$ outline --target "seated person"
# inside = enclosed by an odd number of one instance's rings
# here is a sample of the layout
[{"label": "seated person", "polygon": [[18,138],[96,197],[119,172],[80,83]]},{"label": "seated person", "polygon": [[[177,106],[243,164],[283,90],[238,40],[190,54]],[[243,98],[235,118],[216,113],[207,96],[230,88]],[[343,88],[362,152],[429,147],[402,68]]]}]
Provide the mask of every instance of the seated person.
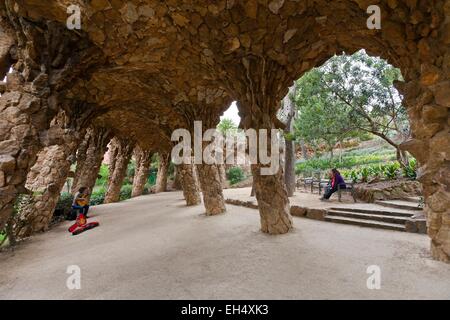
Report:
[{"label": "seated person", "polygon": [[342,189],[346,189],[346,185],[345,182],[340,173],[337,169],[332,169],[329,174],[331,179],[329,184],[326,188],[325,193],[321,200],[328,200],[331,196],[331,195],[337,191],[338,191],[338,186]]},{"label": "seated person", "polygon": [[73,203],[72,204],[72,208],[78,210],[80,214],[84,214],[85,218],[86,217],[89,209],[88,200],[88,188],[84,187],[81,187],[74,197]]}]

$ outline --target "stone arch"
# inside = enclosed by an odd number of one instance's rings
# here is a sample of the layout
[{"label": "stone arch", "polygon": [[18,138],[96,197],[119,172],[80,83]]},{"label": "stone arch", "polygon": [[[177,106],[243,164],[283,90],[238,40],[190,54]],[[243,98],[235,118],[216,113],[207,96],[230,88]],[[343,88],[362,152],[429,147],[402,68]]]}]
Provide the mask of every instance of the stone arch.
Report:
[{"label": "stone arch", "polygon": [[[315,2],[313,8],[305,8],[298,17],[292,17],[284,11],[287,3],[293,6],[292,2],[277,1],[282,6],[279,10],[269,6],[269,10],[278,15],[274,20],[280,23],[275,29],[279,36],[266,36],[263,40],[263,47],[270,41],[275,45],[266,52],[243,52],[238,48],[232,57],[224,57],[224,61],[237,67],[220,70],[228,76],[229,89],[236,95],[244,127],[269,128],[278,126],[274,114],[292,82],[312,67],[319,66],[334,54],[340,52],[352,53],[363,48],[370,54],[380,56],[402,70],[406,82],[396,84],[404,98],[412,128],[412,139],[404,144],[403,148],[411,152],[419,161],[419,181],[423,183],[426,202],[426,213],[433,257],[449,262],[450,227],[448,218],[450,205],[449,180],[449,162],[450,139],[448,118],[450,83],[450,45],[448,17],[450,13],[450,1],[414,1],[410,2],[394,1],[379,3],[383,13],[381,30],[368,30],[365,26],[367,16],[364,9],[370,4],[366,1],[344,1],[331,4],[326,2]],[[274,203],[264,196],[269,189],[269,185],[257,176],[258,172],[254,170],[258,202]],[[288,213],[279,211],[275,213],[267,209],[266,217],[287,217]],[[280,209],[287,203],[283,192],[278,195]],[[284,189],[279,179],[274,181],[273,177],[265,179],[277,185],[277,190]],[[288,228],[281,218],[277,223],[285,232]],[[281,27],[285,21],[278,16],[288,15],[287,24]],[[269,220],[262,215],[262,220]],[[350,15],[352,19],[344,19]],[[258,198],[258,183],[260,194]]]},{"label": "stone arch", "polygon": [[[24,117],[32,135],[26,141],[19,136],[18,141],[5,146],[12,150],[0,162],[2,172],[6,172],[6,181],[0,190],[8,195],[0,202],[0,228],[11,211],[12,200],[24,183],[24,177],[32,165],[41,143],[38,134],[46,131],[53,116],[59,110],[57,98],[61,95],[94,105],[103,113],[99,120],[121,132],[129,128],[128,136],[153,148],[153,144],[172,130],[186,126],[182,111],[177,106],[188,105],[191,111],[220,110],[220,103],[228,99],[238,100],[243,128],[269,129],[282,127],[275,116],[281,100],[294,80],[312,67],[319,65],[336,52],[352,53],[363,47],[370,54],[379,55],[401,69],[406,81],[398,86],[404,97],[412,123],[413,139],[404,145],[420,162],[419,178],[424,185],[426,204],[433,256],[448,262],[450,254],[449,191],[449,137],[448,130],[450,38],[449,26],[450,0],[402,0],[376,1],[382,12],[382,30],[369,30],[366,25],[368,15],[365,9],[374,2],[368,0],[312,1],[274,0],[228,0],[187,2],[179,0],[162,2],[149,0],[144,2],[112,1],[103,3],[78,1],[87,22],[83,31],[78,33],[65,30],[66,9],[60,0],[42,6],[36,1],[7,1],[0,3],[1,17],[7,19],[18,33],[16,73],[9,77],[5,93],[0,99],[0,116],[15,110]],[[280,172],[271,176],[261,176],[259,164],[252,168],[254,175],[263,231],[274,234],[288,232],[292,227],[288,200]],[[12,140],[9,129],[0,134],[1,143]],[[42,120],[28,108],[41,111],[50,116]],[[59,51],[45,40],[50,37],[62,46]],[[196,120],[194,116],[188,115],[189,121]],[[151,135],[148,128],[155,128]],[[18,162],[20,167],[11,169]],[[222,90],[216,97],[217,88]]]}]

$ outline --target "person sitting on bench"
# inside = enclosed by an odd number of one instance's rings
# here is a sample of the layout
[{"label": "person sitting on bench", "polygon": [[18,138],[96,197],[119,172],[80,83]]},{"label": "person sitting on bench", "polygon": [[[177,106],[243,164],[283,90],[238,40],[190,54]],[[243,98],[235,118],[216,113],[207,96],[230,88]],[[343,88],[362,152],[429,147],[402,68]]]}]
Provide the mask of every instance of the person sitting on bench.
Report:
[{"label": "person sitting on bench", "polygon": [[72,208],[79,211],[80,214],[84,214],[85,218],[87,215],[89,208],[87,197],[88,197],[88,188],[84,187],[81,187],[75,196],[72,204]]},{"label": "person sitting on bench", "polygon": [[330,176],[331,180],[329,184],[326,188],[324,195],[320,200],[328,200],[332,195],[334,193],[338,191],[338,186],[342,191],[342,189],[346,189],[346,185],[345,182],[340,173],[337,169],[332,169],[330,172]]}]

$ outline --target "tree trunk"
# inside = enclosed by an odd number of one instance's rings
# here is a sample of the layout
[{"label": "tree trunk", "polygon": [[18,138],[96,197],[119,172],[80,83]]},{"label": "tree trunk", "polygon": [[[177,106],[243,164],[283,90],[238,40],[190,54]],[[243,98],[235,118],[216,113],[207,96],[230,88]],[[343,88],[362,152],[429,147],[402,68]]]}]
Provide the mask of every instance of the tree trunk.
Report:
[{"label": "tree trunk", "polygon": [[107,146],[111,139],[111,130],[104,128],[90,127],[82,144],[82,148],[77,150],[77,164],[71,192],[75,195],[81,187],[86,187],[92,192],[95,185],[104,156],[107,151]]},{"label": "tree trunk", "polygon": [[120,200],[120,193],[123,182],[126,176],[128,166],[134,147],[134,143],[128,139],[120,139],[116,137],[113,139],[114,149],[118,151],[116,152],[117,156],[111,160],[114,162],[113,168],[114,168],[113,172],[110,172],[110,179],[105,197],[104,203],[111,203],[116,202]]},{"label": "tree trunk", "polygon": [[147,150],[143,150],[141,147],[137,146],[134,151],[135,152],[136,168],[134,177],[133,181],[132,194],[131,196],[133,197],[142,196],[149,174],[151,164],[151,160],[153,153]]},{"label": "tree trunk", "polygon": [[199,189],[193,168],[193,165],[187,164],[182,164],[177,166],[177,174],[179,175],[184,197],[186,201],[187,206],[191,206],[200,204],[201,202],[200,194]]},{"label": "tree trunk", "polygon": [[219,171],[217,165],[200,164],[196,166],[198,173],[199,181],[202,188],[203,200],[206,211],[206,215],[215,215],[226,212],[224,196],[223,195],[222,184]]},{"label": "tree trunk", "polygon": [[167,186],[168,172],[170,161],[170,154],[166,153],[160,153],[159,156],[159,166],[157,175],[156,186],[156,191],[157,193],[162,192],[166,192],[167,190]]},{"label": "tree trunk", "polygon": [[309,158],[307,150],[305,143],[306,142],[302,139],[301,138],[300,143],[302,155],[305,160],[308,160]]},{"label": "tree trunk", "polygon": [[293,197],[295,190],[295,145],[293,140],[290,136],[293,132],[293,120],[296,113],[295,106],[292,100],[292,96],[295,96],[296,89],[296,85],[294,81],[294,85],[290,87],[288,93],[284,99],[284,107],[287,113],[286,126],[284,131],[285,135],[289,135],[289,137],[285,139],[285,159],[284,166],[285,164],[284,177],[288,197]]}]

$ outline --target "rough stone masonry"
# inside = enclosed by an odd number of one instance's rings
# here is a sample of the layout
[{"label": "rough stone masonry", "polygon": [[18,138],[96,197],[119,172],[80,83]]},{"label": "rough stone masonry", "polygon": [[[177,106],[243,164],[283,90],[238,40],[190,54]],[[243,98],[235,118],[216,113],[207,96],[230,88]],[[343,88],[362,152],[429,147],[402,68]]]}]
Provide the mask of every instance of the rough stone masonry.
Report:
[{"label": "rough stone masonry", "polygon": [[[114,131],[114,136],[136,141],[145,150],[171,150],[170,133],[176,128],[188,128],[192,121],[206,118],[217,119],[233,100],[237,100],[243,128],[268,129],[282,127],[276,119],[276,112],[293,81],[312,68],[320,65],[333,55],[344,51],[350,54],[362,48],[370,54],[381,56],[402,70],[405,81],[396,85],[404,97],[412,127],[412,138],[402,146],[414,155],[420,163],[419,180],[423,184],[432,256],[443,261],[450,262],[450,147],[449,126],[450,90],[450,0],[344,0],[340,1],[310,0],[218,0],[214,1],[198,0],[134,0],[130,1],[112,0],[73,1],[3,0],[0,4],[0,80],[12,66],[13,71],[0,86],[0,228],[10,218],[16,195],[25,192],[26,177],[40,150],[45,147],[45,137],[54,116],[62,109],[66,110],[76,103],[84,103],[95,116],[90,117],[91,122]],[[252,167],[263,232],[275,234],[288,232],[292,227],[288,199],[281,172],[269,177],[260,176],[260,165]],[[201,174],[203,189],[212,186],[214,190],[206,190],[207,210],[212,213],[225,211],[217,174]],[[66,25],[68,3],[79,6],[81,15],[81,30],[67,30]],[[381,29],[367,29],[367,7],[375,4],[381,8]],[[186,199],[192,204],[199,203],[198,189],[184,182]],[[180,168],[187,178],[192,178],[192,168]]]}]

